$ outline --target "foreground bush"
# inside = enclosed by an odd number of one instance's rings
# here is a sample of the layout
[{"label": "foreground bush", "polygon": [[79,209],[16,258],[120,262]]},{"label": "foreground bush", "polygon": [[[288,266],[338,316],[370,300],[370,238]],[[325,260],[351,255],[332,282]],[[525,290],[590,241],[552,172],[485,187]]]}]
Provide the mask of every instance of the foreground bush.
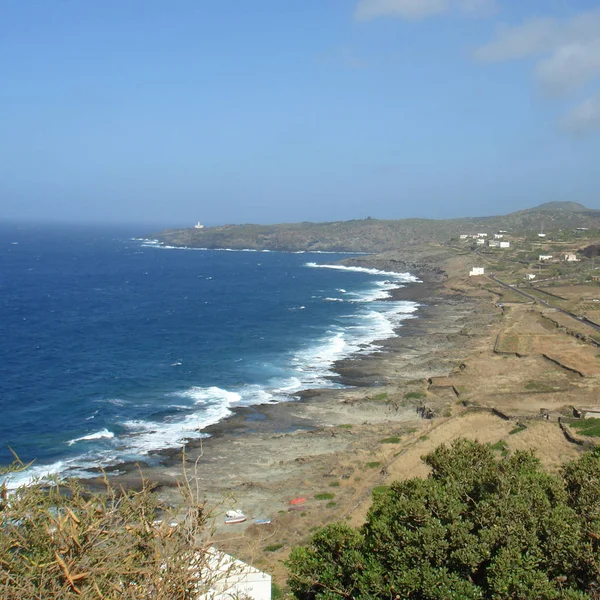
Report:
[{"label": "foreground bush", "polygon": [[429,478],[396,482],[386,491],[375,496],[365,525],[358,529],[339,524],[318,530],[308,546],[295,549],[289,557],[289,585],[297,598],[331,600],[340,598],[423,599],[600,599],[600,449],[564,467],[559,475],[551,475],[543,471],[533,453],[516,452],[509,458],[498,461],[490,446],[459,439],[450,448],[442,446],[424,459],[432,469]]},{"label": "foreground bush", "polygon": [[126,493],[113,487],[105,480],[106,489],[101,493],[89,494],[76,480],[53,486],[35,485],[20,489],[8,496],[3,488],[3,501],[0,507],[0,597],[6,599],[92,598],[97,599],[189,599],[207,591],[223,573],[214,573],[207,563],[214,568],[216,559],[207,557],[201,535],[206,517],[186,480],[181,487],[186,513],[177,526],[171,524],[172,518],[159,503],[149,484],[145,480],[140,491]]}]

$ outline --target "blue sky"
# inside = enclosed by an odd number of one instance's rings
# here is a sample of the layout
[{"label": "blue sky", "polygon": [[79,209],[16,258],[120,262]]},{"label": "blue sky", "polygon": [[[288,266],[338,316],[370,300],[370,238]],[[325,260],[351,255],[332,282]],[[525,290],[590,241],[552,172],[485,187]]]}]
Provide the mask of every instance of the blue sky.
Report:
[{"label": "blue sky", "polygon": [[573,200],[600,209],[600,3],[587,0],[272,0],[89,0],[6,0],[0,4],[0,218],[171,224],[318,221],[364,218],[448,217],[499,214],[554,200]]}]

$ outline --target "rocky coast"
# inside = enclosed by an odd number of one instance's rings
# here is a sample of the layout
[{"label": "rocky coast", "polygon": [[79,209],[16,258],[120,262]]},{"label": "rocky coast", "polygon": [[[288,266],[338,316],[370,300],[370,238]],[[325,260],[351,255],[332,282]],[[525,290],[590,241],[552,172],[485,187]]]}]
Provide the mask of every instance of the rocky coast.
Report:
[{"label": "rocky coast", "polygon": [[[396,289],[390,301],[411,300],[420,303],[415,318],[404,320],[395,337],[379,341],[380,351],[343,360],[335,365],[336,377],[348,387],[306,391],[295,401],[236,409],[233,415],[205,430],[211,437],[189,444],[185,452],[163,454],[161,466],[142,469],[143,474],[157,485],[160,496],[174,506],[180,501],[177,485],[184,466],[200,503],[212,512],[211,542],[273,573],[276,580],[285,581],[283,562],[291,547],[306,540],[315,527],[339,520],[355,525],[363,522],[374,492],[395,480],[428,475],[421,457],[440,445],[462,436],[490,443],[505,453],[518,449],[535,449],[546,467],[553,470],[582,451],[582,446],[569,441],[557,422],[574,405],[598,401],[597,373],[583,379],[534,351],[528,356],[497,351],[499,338],[514,331],[543,340],[551,348],[578,351],[583,360],[588,349],[564,331],[549,324],[547,316],[531,304],[498,302],[502,292],[491,288],[487,279],[467,277],[477,257],[455,253],[443,244],[350,259],[351,264],[393,271],[411,271],[422,280]],[[230,509],[241,510],[248,518],[243,524],[225,525],[224,512]],[[115,479],[126,486],[136,485],[140,473],[133,467]],[[300,506],[289,503],[298,498],[306,499]]]}]

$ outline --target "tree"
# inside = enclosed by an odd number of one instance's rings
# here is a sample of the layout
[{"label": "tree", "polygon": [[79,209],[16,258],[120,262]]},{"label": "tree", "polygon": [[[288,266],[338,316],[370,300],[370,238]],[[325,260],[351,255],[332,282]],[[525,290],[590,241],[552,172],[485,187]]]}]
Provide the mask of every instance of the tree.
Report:
[{"label": "tree", "polygon": [[294,549],[289,558],[289,584],[296,597],[303,600],[351,598],[412,599],[580,599],[600,598],[600,449],[565,466],[559,475],[546,474],[532,452],[516,452],[511,456],[498,461],[491,446],[465,440],[457,440],[449,447],[441,446],[423,460],[432,468],[428,478],[396,482],[385,492],[375,496],[365,524],[358,529],[338,524],[319,530],[307,546]]}]

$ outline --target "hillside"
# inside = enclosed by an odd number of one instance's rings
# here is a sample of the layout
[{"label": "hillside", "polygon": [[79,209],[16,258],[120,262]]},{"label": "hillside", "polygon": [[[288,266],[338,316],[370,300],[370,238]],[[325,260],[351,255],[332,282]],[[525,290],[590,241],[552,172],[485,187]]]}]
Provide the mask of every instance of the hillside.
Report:
[{"label": "hillside", "polygon": [[429,241],[445,241],[462,233],[475,232],[491,232],[501,229],[516,234],[523,231],[541,229],[545,231],[578,227],[600,227],[600,210],[593,210],[572,202],[552,202],[534,208],[498,216],[444,220],[424,219],[386,220],[369,219],[323,223],[304,223],[268,225],[245,224],[241,225],[228,225],[199,229],[191,228],[166,230],[152,236],[166,245],[216,249],[220,248],[297,251],[333,251],[380,252]]}]

